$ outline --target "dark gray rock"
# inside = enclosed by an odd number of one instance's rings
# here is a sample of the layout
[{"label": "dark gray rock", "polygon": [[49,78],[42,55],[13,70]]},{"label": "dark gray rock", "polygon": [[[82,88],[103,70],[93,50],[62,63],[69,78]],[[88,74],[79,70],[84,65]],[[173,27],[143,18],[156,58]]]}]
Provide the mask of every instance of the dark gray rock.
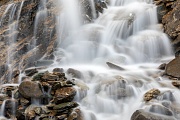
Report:
[{"label": "dark gray rock", "polygon": [[115,64],[110,62],[106,62],[106,63],[110,68],[123,71],[124,69],[125,71],[125,69]]}]

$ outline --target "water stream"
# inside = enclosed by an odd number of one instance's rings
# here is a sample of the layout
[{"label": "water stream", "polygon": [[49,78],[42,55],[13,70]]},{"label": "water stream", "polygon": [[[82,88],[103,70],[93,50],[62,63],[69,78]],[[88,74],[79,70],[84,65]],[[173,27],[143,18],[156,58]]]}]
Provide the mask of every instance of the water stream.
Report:
[{"label": "water stream", "polygon": [[[84,120],[129,120],[134,111],[141,108],[149,111],[151,104],[148,105],[143,102],[143,96],[145,92],[153,88],[158,88],[163,93],[162,97],[170,92],[172,96],[180,93],[165,80],[160,77],[160,71],[156,69],[162,62],[163,59],[172,55],[172,49],[168,37],[163,33],[160,25],[158,25],[156,7],[151,0],[112,0],[106,10],[92,23],[84,25],[80,16],[78,1],[74,0],[67,0],[65,1],[61,0],[60,3],[64,6],[59,15],[57,20],[61,23],[58,27],[62,31],[59,35],[66,33],[66,38],[59,37],[59,48],[54,53],[56,57],[54,67],[60,66],[66,69],[70,68],[74,68],[82,73],[82,77],[76,80],[80,87],[77,87],[78,93],[75,99],[79,102],[81,110],[84,114]],[[107,62],[113,63],[125,69],[122,70],[110,69],[107,64]],[[168,99],[159,99],[155,104],[160,104],[165,100],[170,101],[169,97],[165,97]],[[161,111],[155,110],[157,111],[161,113]]]}]

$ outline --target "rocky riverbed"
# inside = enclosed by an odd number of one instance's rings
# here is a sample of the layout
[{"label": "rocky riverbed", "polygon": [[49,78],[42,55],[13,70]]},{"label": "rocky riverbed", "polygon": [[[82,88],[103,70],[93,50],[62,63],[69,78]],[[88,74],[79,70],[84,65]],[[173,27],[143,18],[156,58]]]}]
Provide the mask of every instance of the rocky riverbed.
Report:
[{"label": "rocky riverbed", "polygon": [[[1,87],[1,111],[3,111],[5,117],[8,118],[20,120],[32,120],[36,119],[41,120],[65,120],[63,119],[72,120],[82,120],[82,115],[80,109],[77,107],[79,106],[77,102],[73,101],[74,98],[76,94],[76,90],[73,86],[75,85],[75,81],[74,79],[70,80],[67,79],[65,75],[60,68],[55,68],[52,73],[46,72],[39,73],[34,69],[29,69],[21,84],[16,86],[15,84],[8,85],[8,84]],[[31,73],[31,75],[27,73],[32,72]]]}]

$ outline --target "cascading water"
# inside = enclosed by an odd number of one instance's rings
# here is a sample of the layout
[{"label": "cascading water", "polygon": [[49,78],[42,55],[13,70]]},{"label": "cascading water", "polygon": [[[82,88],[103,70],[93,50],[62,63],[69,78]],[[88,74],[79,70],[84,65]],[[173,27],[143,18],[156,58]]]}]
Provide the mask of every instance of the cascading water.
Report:
[{"label": "cascading water", "polygon": [[[47,0],[41,0],[40,3],[40,5],[39,5],[37,13],[35,19],[34,27],[34,31],[33,36],[34,34],[34,39],[32,45],[33,48],[36,47],[36,43],[37,37],[36,39],[37,35],[36,35],[38,32],[38,26],[39,28],[38,24],[41,24],[39,23],[47,18],[47,13],[48,15],[46,6]],[[46,31],[47,30],[46,26],[44,26],[44,30]]]},{"label": "cascading water", "polygon": [[[161,62],[162,58],[172,55],[172,51],[171,46],[167,37],[162,31],[160,26],[157,24],[156,7],[151,0],[111,0],[109,8],[105,10],[94,23],[83,25],[80,16],[78,4],[78,1],[65,0],[67,1],[60,1],[62,8],[59,16],[58,17],[59,25],[58,30],[61,31],[59,38],[60,45],[55,54],[56,57],[54,66],[60,66],[64,68],[73,68],[81,71],[83,77],[76,79],[77,85],[79,84],[80,88],[77,88],[78,92],[76,99],[79,103],[85,120],[129,120],[134,111],[143,107],[147,112],[152,104],[148,105],[143,102],[143,94],[148,90],[154,88],[158,88],[165,93],[169,91],[173,91],[173,94],[180,94],[179,92],[167,85],[162,87],[163,82],[160,77],[155,79],[151,75],[160,73],[156,68]],[[108,62],[123,66],[122,70],[111,69],[110,70],[106,64]],[[159,99],[156,104],[160,104],[164,99]],[[161,113],[161,110],[155,109],[156,113]],[[63,33],[65,36],[61,37]]]},{"label": "cascading water", "polygon": [[[160,71],[156,69],[161,62],[162,59],[172,55],[172,50],[167,36],[162,32],[161,27],[157,24],[156,7],[151,0],[111,0],[107,9],[102,13],[97,14],[95,2],[93,1],[100,2],[100,0],[86,0],[90,3],[92,12],[91,14],[93,23],[85,24],[80,11],[84,11],[80,5],[79,0],[57,0],[56,3],[58,5],[57,26],[59,46],[54,53],[55,57],[54,64],[48,68],[48,70],[58,66],[63,67],[65,71],[69,68],[72,68],[80,72],[81,76],[75,79],[77,94],[75,100],[79,102],[81,111],[82,111],[84,120],[127,120],[131,119],[131,115],[138,109],[142,109],[165,116],[163,110],[153,104],[160,105],[165,104],[171,105],[172,100],[178,102],[180,93],[175,88],[168,84],[168,80],[165,80],[160,77]],[[19,20],[24,2],[23,0],[18,7],[13,3],[8,5],[3,15],[0,19],[1,24],[7,12],[10,12],[9,17],[9,30],[8,34],[12,34],[8,42],[13,44],[17,38],[16,34]],[[40,0],[38,11],[35,18],[34,25],[33,41],[30,47],[35,48],[37,44],[36,43],[38,31],[38,25],[41,25],[41,21],[45,22],[43,25],[43,32],[48,30],[46,24],[46,19],[50,14],[47,8],[47,0]],[[13,94],[9,94],[9,99],[5,99],[2,104],[0,110],[0,117],[5,117],[6,104],[10,101],[12,115],[15,114],[16,105],[14,97],[16,91],[10,92]],[[157,99],[146,104],[143,100],[144,93],[153,88],[158,88],[162,94]],[[44,99],[43,102],[38,99],[32,97],[30,107],[24,111],[26,115],[28,109],[48,103],[51,99]],[[20,84],[2,84],[0,94],[3,95],[8,94],[3,91],[4,87],[10,87],[14,88]],[[9,49],[7,62],[11,70],[13,69],[12,62],[14,56],[10,54],[10,50]],[[48,87],[48,89],[42,88],[43,95],[48,96],[51,92],[51,87]],[[172,118],[180,119],[179,115],[174,113]],[[9,83],[11,80],[11,76],[9,76]],[[19,77],[19,83],[21,78],[22,74]],[[69,75],[70,79],[74,76]],[[54,117],[49,116],[50,119]],[[99,16],[95,21],[98,14]],[[34,119],[39,119],[38,117]]]}]

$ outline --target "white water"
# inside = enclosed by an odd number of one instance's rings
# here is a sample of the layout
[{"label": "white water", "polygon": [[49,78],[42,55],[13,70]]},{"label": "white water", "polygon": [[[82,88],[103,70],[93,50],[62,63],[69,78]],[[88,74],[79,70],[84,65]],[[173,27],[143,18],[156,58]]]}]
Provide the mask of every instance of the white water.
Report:
[{"label": "white water", "polygon": [[10,46],[7,52],[7,63],[9,71],[10,72],[8,78],[8,82],[12,81],[11,80],[12,75],[11,77],[11,75],[14,68],[12,63],[14,59],[15,56],[11,53],[13,52],[12,50],[16,48],[12,48],[15,46],[13,46],[16,41],[17,41],[18,29],[19,20],[21,12],[24,2],[24,0],[23,0],[17,4],[12,3],[12,4],[7,5],[7,6],[4,12],[2,17],[0,19],[0,26],[3,27],[4,18],[6,17],[8,12],[9,12],[8,21],[8,32],[6,36],[8,38],[7,41],[7,42],[11,47]]},{"label": "white water", "polygon": [[[34,31],[33,35],[33,39],[34,39],[32,44],[32,48],[35,48],[36,47],[36,43],[37,37],[36,39],[37,35],[37,34],[39,31],[38,32],[39,24],[41,24],[41,22],[47,18],[48,12],[46,6],[47,0],[40,0],[39,7],[38,5],[38,10],[36,14],[34,25],[34,30],[32,31]],[[44,31],[48,31],[45,29],[47,29],[45,25],[44,27]]]},{"label": "white water", "polygon": [[[78,5],[78,0],[58,0],[60,6],[59,11],[59,15],[57,16],[59,36],[58,37],[60,46],[55,53],[56,57],[54,67],[62,67],[66,70],[69,68],[73,68],[79,70],[83,74],[82,78],[76,80],[78,92],[76,98],[84,115],[84,120],[129,120],[134,111],[141,108],[148,110],[150,105],[145,104],[143,101],[143,96],[145,92],[152,88],[156,88],[160,89],[162,93],[169,91],[171,91],[178,103],[180,93],[168,81],[160,77],[154,77],[154,75],[158,75],[159,70],[155,69],[160,65],[162,59],[172,55],[171,47],[168,38],[161,30],[157,24],[156,7],[153,5],[151,0],[112,0],[108,9],[104,11],[94,23],[84,25],[80,13],[81,9]],[[36,38],[36,32],[38,28],[36,27],[41,19],[45,19],[47,15],[47,10],[44,5],[45,1],[42,0],[39,10],[36,16],[34,34],[34,38]],[[126,69],[125,71],[120,71],[109,68],[106,64],[106,62],[112,62]],[[160,104],[164,100],[160,97],[155,103]],[[1,116],[3,116],[3,111],[5,104],[5,100],[4,103],[1,107]],[[32,100],[34,104],[39,105],[39,100]],[[10,4],[7,8],[5,13],[15,4]],[[11,31],[15,31],[17,26],[14,23],[15,26],[11,28]],[[11,84],[4,84],[3,86],[11,86]],[[36,41],[34,41],[33,46],[36,46]],[[94,18],[96,17],[96,13],[93,13]],[[95,12],[93,5],[92,7],[93,11]],[[13,37],[13,42],[16,37]],[[92,0],[89,2],[93,4]],[[24,6],[22,2],[21,7]],[[12,10],[12,16],[14,14]],[[12,85],[16,86],[16,84],[12,84]],[[18,22],[19,17],[17,17]]]},{"label": "white water", "polygon": [[[162,31],[161,27],[157,24],[156,7],[151,0],[111,0],[109,8],[105,10],[94,23],[83,25],[78,6],[78,2],[75,0],[68,0],[59,2],[63,4],[58,17],[59,24],[58,28],[59,32],[59,41],[60,45],[56,52],[54,53],[56,57],[54,67],[60,66],[66,69],[73,68],[79,70],[83,74],[82,78],[76,80],[78,86],[77,88],[78,92],[76,99],[79,103],[84,115],[84,120],[130,120],[132,114],[138,109],[142,108],[148,111],[149,107],[153,102],[148,105],[143,102],[143,97],[144,93],[153,88],[158,88],[164,95],[168,91],[172,91],[172,96],[180,94],[170,83],[159,75],[160,71],[156,69],[161,63],[161,60],[172,55],[172,51],[171,46],[167,37]],[[126,69],[125,71],[119,71],[108,68],[105,62],[112,62]],[[158,104],[161,104],[164,99],[154,101]],[[177,97],[174,98],[178,101]]]}]

